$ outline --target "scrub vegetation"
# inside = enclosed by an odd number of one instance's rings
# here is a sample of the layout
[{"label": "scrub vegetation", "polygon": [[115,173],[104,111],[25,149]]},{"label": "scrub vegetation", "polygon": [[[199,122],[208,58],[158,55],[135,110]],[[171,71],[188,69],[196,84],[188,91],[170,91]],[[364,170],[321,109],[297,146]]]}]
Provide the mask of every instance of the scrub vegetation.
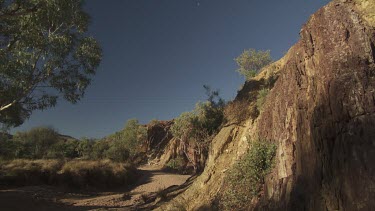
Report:
[{"label": "scrub vegetation", "polygon": [[258,51],[254,49],[249,49],[247,50],[246,50],[239,56],[235,59],[236,62],[239,67],[237,70],[238,73],[244,76],[246,80],[249,80],[258,74],[262,68],[271,63],[272,61],[271,55],[269,50],[264,51],[260,50]]},{"label": "scrub vegetation", "polygon": [[84,189],[103,189],[129,185],[135,181],[135,168],[128,164],[120,163],[116,163],[109,160],[92,161],[86,160],[69,160],[47,159],[32,160],[20,159],[13,160],[0,162],[0,179],[1,183],[11,185],[35,185],[42,184],[62,186]]},{"label": "scrub vegetation", "polygon": [[[185,156],[191,163],[193,165],[196,172],[203,170],[208,151],[209,144],[214,135],[216,135],[225,120],[224,113],[225,102],[219,95],[219,91],[215,90],[216,91],[211,90],[209,86],[204,86],[208,98],[206,102],[198,103],[193,111],[183,113],[175,119],[175,121],[171,128],[173,136],[179,139],[185,147],[183,147]],[[194,146],[194,154],[192,159],[188,154],[186,146]]]},{"label": "scrub vegetation", "polygon": [[276,151],[276,145],[268,141],[262,140],[251,141],[248,152],[234,165],[227,175],[227,176],[221,191],[220,200],[223,210],[247,210],[247,206],[254,196],[255,198],[261,191],[265,176],[269,173],[273,165],[273,161]]},{"label": "scrub vegetation", "polygon": [[82,188],[87,187],[94,187],[103,188],[127,184],[134,180],[135,171],[133,160],[136,156],[141,145],[147,137],[146,128],[140,125],[136,119],[132,119],[127,122],[123,130],[100,140],[93,140],[85,138],[78,140],[73,138],[60,135],[52,128],[41,127],[32,129],[26,132],[19,132],[9,139],[4,135],[0,141],[0,181],[9,184],[33,184],[37,183],[54,184],[58,185],[65,184],[69,186]]}]

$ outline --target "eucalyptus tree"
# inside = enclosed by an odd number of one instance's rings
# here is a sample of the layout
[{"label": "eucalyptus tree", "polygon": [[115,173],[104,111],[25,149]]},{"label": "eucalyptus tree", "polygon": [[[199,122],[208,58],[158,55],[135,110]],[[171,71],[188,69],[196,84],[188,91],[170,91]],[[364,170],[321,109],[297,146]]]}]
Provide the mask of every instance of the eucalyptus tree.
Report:
[{"label": "eucalyptus tree", "polygon": [[87,35],[90,17],[83,9],[83,0],[0,0],[0,123],[15,126],[22,124],[31,114],[35,110],[40,110],[55,106],[59,97],[74,104],[83,97],[84,93],[101,61],[102,51],[98,43],[94,38]]}]

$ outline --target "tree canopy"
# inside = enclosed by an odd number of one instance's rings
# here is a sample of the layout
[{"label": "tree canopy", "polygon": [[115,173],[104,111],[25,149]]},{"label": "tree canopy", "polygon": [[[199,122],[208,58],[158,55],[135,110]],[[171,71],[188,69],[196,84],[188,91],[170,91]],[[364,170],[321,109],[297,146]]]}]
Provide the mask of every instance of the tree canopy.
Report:
[{"label": "tree canopy", "polygon": [[97,41],[86,34],[90,18],[82,9],[83,0],[0,0],[0,123],[13,126],[21,125],[24,120],[30,116],[33,110],[45,109],[56,105],[57,99],[61,97],[70,102],[75,103],[83,97],[84,93],[101,61],[102,51]]},{"label": "tree canopy", "polygon": [[269,50],[265,51],[260,50],[258,51],[254,49],[248,49],[250,50],[245,50],[242,54],[235,59],[236,62],[239,67],[239,69],[237,69],[237,73],[238,72],[242,75],[248,80],[253,77],[265,66],[271,63],[272,61],[271,55]]}]

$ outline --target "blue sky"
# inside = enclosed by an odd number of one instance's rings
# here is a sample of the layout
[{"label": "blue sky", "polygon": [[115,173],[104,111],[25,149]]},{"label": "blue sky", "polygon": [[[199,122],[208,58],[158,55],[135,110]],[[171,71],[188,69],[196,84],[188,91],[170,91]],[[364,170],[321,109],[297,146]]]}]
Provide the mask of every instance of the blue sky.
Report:
[{"label": "blue sky", "polygon": [[329,2],[328,0],[303,1],[299,0],[196,0],[86,0],[85,9],[92,17],[89,34],[95,37],[102,45],[104,56],[101,64],[83,100],[73,105],[61,100],[56,107],[43,111],[37,111],[21,126],[11,132],[27,130],[37,126],[52,126],[61,133],[79,138],[84,136],[100,138],[123,128],[126,121],[131,118],[136,118],[145,123],[152,119],[168,120],[176,117],[182,112],[192,110],[197,102],[205,99],[203,85],[207,84],[220,90],[221,96],[227,100],[233,99],[244,79],[237,74],[234,60],[244,49],[253,48],[261,50],[271,50],[272,58],[279,59],[299,38],[299,32],[301,27],[315,11]]}]

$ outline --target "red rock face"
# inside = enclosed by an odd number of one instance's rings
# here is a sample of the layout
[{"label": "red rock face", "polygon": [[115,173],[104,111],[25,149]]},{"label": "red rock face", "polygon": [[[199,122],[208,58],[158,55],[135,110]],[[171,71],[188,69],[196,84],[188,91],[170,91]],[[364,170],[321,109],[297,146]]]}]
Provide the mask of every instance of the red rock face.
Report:
[{"label": "red rock face", "polygon": [[258,121],[258,132],[260,137],[272,140],[279,143],[278,153],[276,159],[275,171],[266,179],[265,190],[257,209],[274,210],[375,210],[375,62],[375,29],[362,20],[353,2],[334,1],[313,15],[309,21],[300,31],[301,39],[290,51],[285,65],[280,71],[280,76],[270,94]]}]

